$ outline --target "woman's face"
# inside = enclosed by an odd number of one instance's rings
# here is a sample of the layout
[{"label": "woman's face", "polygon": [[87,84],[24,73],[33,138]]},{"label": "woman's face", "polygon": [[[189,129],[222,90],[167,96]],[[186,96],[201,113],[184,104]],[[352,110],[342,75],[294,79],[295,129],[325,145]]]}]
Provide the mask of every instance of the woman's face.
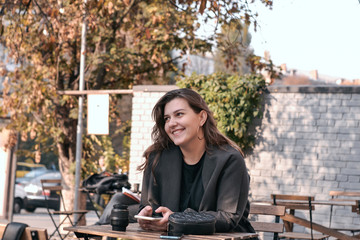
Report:
[{"label": "woman's face", "polygon": [[197,137],[203,138],[203,134],[201,126],[205,123],[207,117],[205,110],[199,113],[195,113],[186,100],[182,98],[175,98],[166,104],[164,109],[165,131],[171,140],[177,145],[181,147],[188,147],[193,145],[191,144],[196,144],[200,141]]}]

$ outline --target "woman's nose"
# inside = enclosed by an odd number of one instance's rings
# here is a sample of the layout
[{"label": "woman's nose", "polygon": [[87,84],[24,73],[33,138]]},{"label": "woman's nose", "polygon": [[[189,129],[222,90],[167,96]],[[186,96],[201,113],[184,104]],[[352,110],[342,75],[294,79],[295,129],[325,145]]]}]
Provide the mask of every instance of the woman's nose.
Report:
[{"label": "woman's nose", "polygon": [[168,121],[168,125],[171,126],[175,126],[176,124],[176,120],[172,118],[171,117]]}]

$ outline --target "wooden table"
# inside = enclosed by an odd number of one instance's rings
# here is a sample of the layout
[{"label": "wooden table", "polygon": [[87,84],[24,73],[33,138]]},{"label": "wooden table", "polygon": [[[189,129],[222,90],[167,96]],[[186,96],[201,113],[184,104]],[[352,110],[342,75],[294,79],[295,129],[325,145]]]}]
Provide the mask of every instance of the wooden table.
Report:
[{"label": "wooden table", "polygon": [[[339,239],[350,240],[355,240],[355,239],[359,240],[359,238],[356,238],[340,232],[338,231],[322,225],[312,222],[312,229],[314,230],[322,233]],[[313,205],[319,205],[340,206],[353,206],[356,204],[356,200],[352,201],[325,200],[315,200],[310,203]],[[311,224],[309,220],[295,216],[291,214],[286,213],[284,216],[280,216],[283,221],[288,221],[288,222],[297,224],[303,226],[307,228],[311,228]],[[293,204],[297,204],[302,205],[300,204],[308,205],[308,202],[304,201],[289,201],[292,203],[288,203],[282,204],[281,201],[277,201],[277,205],[284,205],[285,207]],[[265,200],[261,200],[251,201],[253,202],[257,202],[267,204],[273,204],[272,200],[267,199]]]},{"label": "wooden table", "polygon": [[[142,239],[159,239],[162,232],[158,232],[146,231],[140,228],[137,223],[131,223],[127,228],[125,232],[116,231],[112,231],[111,225],[98,225],[86,226],[68,227],[64,227],[64,230],[74,232],[78,238],[82,238],[87,239],[96,236],[104,236],[116,238],[135,239],[135,240]],[[216,233],[212,235],[184,235],[183,240],[229,240],[248,239],[254,237],[258,237],[258,234],[254,233]]]}]

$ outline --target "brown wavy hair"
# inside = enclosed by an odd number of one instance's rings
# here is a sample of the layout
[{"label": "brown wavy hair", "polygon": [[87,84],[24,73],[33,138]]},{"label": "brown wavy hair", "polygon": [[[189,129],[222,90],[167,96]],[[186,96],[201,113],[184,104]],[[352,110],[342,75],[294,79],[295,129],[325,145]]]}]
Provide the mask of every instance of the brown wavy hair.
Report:
[{"label": "brown wavy hair", "polygon": [[186,100],[195,113],[200,113],[203,109],[207,114],[207,119],[203,126],[204,137],[206,144],[206,152],[210,146],[216,146],[220,147],[228,144],[235,148],[242,154],[244,154],[239,147],[231,140],[225,136],[217,129],[216,122],[214,118],[212,113],[204,100],[198,93],[193,90],[186,88],[182,88],[180,89],[176,89],[168,92],[158,100],[152,111],[152,117],[155,122],[152,132],[151,136],[154,143],[150,146],[146,150],[143,155],[146,160],[144,164],[140,165],[138,169],[141,170],[145,169],[149,164],[149,158],[150,154],[156,152],[157,154],[154,162],[153,167],[156,165],[158,157],[163,150],[168,148],[174,144],[165,131],[165,126],[164,113],[165,105],[171,101],[176,98],[181,98]]}]

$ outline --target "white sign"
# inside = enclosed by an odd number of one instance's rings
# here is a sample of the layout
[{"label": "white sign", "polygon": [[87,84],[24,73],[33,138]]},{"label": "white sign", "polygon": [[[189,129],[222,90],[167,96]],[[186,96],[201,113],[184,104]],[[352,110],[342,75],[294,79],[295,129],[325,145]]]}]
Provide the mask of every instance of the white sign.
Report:
[{"label": "white sign", "polygon": [[5,144],[7,143],[9,135],[9,131],[4,129],[0,133],[0,223],[4,223],[11,222],[12,218],[14,186],[15,174],[15,163],[13,163],[17,160],[13,157],[12,158],[10,149],[5,148]]},{"label": "white sign", "polygon": [[88,104],[87,111],[88,109],[87,124],[87,133],[89,134],[108,135],[109,133],[109,95],[107,94],[95,94],[91,95],[89,94],[87,98],[88,100]]}]

